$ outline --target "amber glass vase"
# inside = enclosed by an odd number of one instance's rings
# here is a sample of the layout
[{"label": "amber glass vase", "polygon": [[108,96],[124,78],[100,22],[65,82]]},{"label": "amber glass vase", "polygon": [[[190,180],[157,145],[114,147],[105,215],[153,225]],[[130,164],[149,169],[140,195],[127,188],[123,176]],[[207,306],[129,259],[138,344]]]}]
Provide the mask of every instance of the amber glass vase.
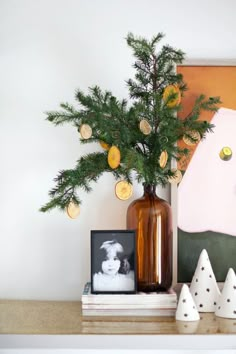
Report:
[{"label": "amber glass vase", "polygon": [[166,291],[171,287],[172,281],[172,218],[171,207],[167,202],[156,195],[156,186],[145,184],[144,187],[144,195],[139,199],[132,202],[128,208],[127,213],[127,229],[135,229],[137,236],[137,267],[138,289],[140,291],[148,292],[157,291]]}]

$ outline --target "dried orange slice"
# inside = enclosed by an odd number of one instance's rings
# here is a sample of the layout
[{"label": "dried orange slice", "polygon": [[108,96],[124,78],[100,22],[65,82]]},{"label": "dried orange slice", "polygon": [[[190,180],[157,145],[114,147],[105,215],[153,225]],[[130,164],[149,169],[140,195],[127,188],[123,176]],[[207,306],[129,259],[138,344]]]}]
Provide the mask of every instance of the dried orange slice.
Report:
[{"label": "dried orange slice", "polygon": [[148,135],[151,133],[152,128],[148,121],[145,119],[144,119],[140,121],[139,126],[140,130],[143,134]]},{"label": "dried orange slice", "polygon": [[169,183],[174,183],[172,184],[176,183],[177,184],[181,182],[182,178],[182,174],[180,170],[176,169],[172,169],[172,172],[176,173],[175,174],[174,176],[169,178]]},{"label": "dried orange slice", "polygon": [[195,142],[192,141],[189,137],[185,135],[183,136],[183,140],[186,145],[193,146],[197,144],[201,139],[201,136],[199,132],[195,130],[191,130],[193,131],[189,131],[188,134],[189,135],[194,139],[195,139]]},{"label": "dried orange slice", "polygon": [[80,208],[79,205],[78,205],[71,201],[68,205],[66,209],[67,214],[71,219],[75,219],[79,216],[80,212]]},{"label": "dried orange slice", "polygon": [[120,151],[117,146],[113,146],[109,149],[108,156],[108,162],[109,166],[113,169],[117,168],[120,164],[121,154],[120,156]]},{"label": "dried orange slice", "polygon": [[80,128],[80,133],[82,138],[85,139],[89,139],[92,135],[92,128],[87,124],[82,124]]},{"label": "dried orange slice", "polygon": [[101,147],[105,150],[109,150],[110,146],[106,143],[103,141],[98,142],[100,143]]},{"label": "dried orange slice", "polygon": [[159,164],[161,168],[165,168],[166,165],[168,160],[168,155],[167,151],[162,151],[162,152],[159,159]]},{"label": "dried orange slice", "polygon": [[163,96],[163,100],[166,102],[168,100],[169,96],[173,94],[177,94],[176,98],[174,98],[168,101],[167,106],[170,108],[172,108],[176,106],[180,103],[181,99],[181,95],[179,87],[175,85],[168,85],[164,90]]},{"label": "dried orange slice", "polygon": [[117,182],[115,186],[115,193],[118,199],[122,200],[126,200],[130,198],[132,196],[133,188],[132,184],[131,184],[124,180]]}]

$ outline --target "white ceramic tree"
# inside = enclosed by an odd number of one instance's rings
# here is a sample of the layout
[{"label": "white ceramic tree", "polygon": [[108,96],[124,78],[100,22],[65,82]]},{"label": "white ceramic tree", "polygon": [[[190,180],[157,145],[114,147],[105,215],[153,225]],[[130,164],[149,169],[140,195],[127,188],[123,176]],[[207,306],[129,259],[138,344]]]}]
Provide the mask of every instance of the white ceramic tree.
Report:
[{"label": "white ceramic tree", "polygon": [[199,312],[215,312],[217,306],[219,301],[220,293],[212,267],[206,250],[203,249],[200,255],[198,262],[190,287],[190,291],[196,304],[197,308]]},{"label": "white ceramic tree", "polygon": [[228,271],[221,295],[218,302],[217,307],[215,312],[216,316],[234,319],[236,319],[236,276],[234,271],[231,267]]},{"label": "white ceramic tree", "polygon": [[189,287],[185,284],[183,284],[179,298],[178,304],[176,312],[176,320],[183,321],[198,321],[200,318],[196,305],[189,290]]}]

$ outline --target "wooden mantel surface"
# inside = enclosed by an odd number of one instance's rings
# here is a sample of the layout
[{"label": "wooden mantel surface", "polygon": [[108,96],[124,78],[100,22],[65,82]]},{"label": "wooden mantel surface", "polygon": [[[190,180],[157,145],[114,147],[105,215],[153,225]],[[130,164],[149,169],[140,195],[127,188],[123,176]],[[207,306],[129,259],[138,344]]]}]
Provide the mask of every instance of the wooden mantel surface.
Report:
[{"label": "wooden mantel surface", "polygon": [[172,317],[83,317],[81,313],[81,302],[41,301],[28,301],[0,300],[0,334],[108,334],[112,335],[117,334],[121,335],[130,334],[205,334],[236,334],[236,320],[220,318],[211,313],[201,314],[201,319],[197,322],[183,322],[177,321]]}]

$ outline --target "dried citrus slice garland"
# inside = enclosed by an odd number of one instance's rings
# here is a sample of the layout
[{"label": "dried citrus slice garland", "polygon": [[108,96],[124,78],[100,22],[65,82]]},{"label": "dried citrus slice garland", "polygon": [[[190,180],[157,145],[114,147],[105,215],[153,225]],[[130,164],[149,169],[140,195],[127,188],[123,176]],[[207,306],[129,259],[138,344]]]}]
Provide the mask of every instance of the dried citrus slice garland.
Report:
[{"label": "dried citrus slice garland", "polygon": [[80,208],[79,205],[75,204],[72,200],[68,205],[66,209],[67,214],[71,219],[75,219],[79,216],[80,212]]},{"label": "dried citrus slice garland", "polygon": [[140,131],[145,135],[149,135],[151,132],[152,128],[148,121],[146,119],[142,119],[139,124]]},{"label": "dried citrus slice garland", "polygon": [[183,136],[183,140],[186,145],[193,146],[195,145],[201,140],[201,136],[199,132],[195,130],[191,130],[193,131],[189,131],[188,134],[190,136],[195,140],[194,142],[187,136],[185,135]]},{"label": "dried citrus slice garland", "polygon": [[100,143],[101,147],[105,150],[109,150],[110,146],[106,143],[103,141],[98,142]]},{"label": "dried citrus slice garland", "polygon": [[120,164],[121,154],[120,155],[120,151],[117,146],[113,146],[109,149],[108,156],[108,162],[109,166],[113,169],[117,168]]},{"label": "dried citrus slice garland", "polygon": [[165,168],[166,165],[168,160],[168,155],[167,151],[162,151],[162,152],[159,159],[159,164],[161,168]]},{"label": "dried citrus slice garland", "polygon": [[181,182],[182,178],[182,174],[180,170],[176,169],[172,169],[172,172],[176,173],[175,174],[174,176],[169,178],[169,183],[170,183],[174,184],[175,182],[177,184]]},{"label": "dried citrus slice garland", "polygon": [[115,193],[118,199],[122,200],[126,200],[130,198],[132,196],[133,188],[132,184],[131,184],[124,180],[117,182],[115,186]]},{"label": "dried citrus slice garland", "polygon": [[[164,89],[163,98],[163,99],[166,103],[167,100],[168,102],[166,105],[170,108],[172,108],[176,106],[180,103],[181,99],[181,94],[178,86],[174,85],[169,85]],[[176,98],[174,98],[168,101],[170,95],[172,95],[173,94],[177,94]]]},{"label": "dried citrus slice garland", "polygon": [[85,139],[89,139],[92,135],[92,128],[87,124],[82,124],[80,128],[80,133],[82,138]]}]

